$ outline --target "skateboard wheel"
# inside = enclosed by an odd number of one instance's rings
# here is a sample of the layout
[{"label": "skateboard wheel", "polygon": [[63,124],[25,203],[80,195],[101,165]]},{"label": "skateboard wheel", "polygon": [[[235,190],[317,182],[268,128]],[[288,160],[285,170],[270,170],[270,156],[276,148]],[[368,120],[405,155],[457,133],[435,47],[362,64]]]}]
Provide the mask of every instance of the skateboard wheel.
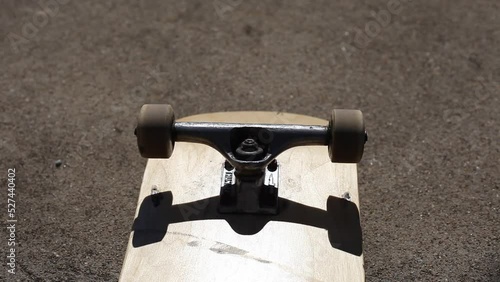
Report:
[{"label": "skateboard wheel", "polygon": [[173,134],[174,130],[174,121],[175,119],[173,110],[171,106],[167,104],[146,104],[142,106],[138,119],[138,124],[135,130],[139,150],[142,157],[149,158],[169,158],[173,152],[174,144]]},{"label": "skateboard wheel", "polygon": [[332,162],[345,163],[356,163],[360,161],[362,157],[365,143],[367,138],[363,118],[362,112],[358,110],[344,110],[334,109],[332,113],[329,126],[330,130],[330,139],[328,147],[329,155]]}]

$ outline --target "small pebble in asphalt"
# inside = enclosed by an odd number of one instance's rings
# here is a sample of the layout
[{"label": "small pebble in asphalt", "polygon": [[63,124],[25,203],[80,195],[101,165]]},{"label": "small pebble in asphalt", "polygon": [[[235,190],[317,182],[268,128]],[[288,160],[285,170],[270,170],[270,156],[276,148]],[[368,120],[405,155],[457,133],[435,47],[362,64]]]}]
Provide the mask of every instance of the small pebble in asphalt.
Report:
[{"label": "small pebble in asphalt", "polygon": [[55,163],[55,165],[58,169],[62,164],[62,160],[56,160]]}]

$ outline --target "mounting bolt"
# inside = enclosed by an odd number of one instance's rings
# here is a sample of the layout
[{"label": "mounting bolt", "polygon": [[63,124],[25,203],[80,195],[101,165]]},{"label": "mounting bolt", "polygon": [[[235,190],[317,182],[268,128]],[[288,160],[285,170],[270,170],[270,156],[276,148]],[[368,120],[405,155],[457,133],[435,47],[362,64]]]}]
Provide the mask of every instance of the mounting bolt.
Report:
[{"label": "mounting bolt", "polygon": [[278,166],[276,159],[275,159],[273,160],[269,163],[269,164],[267,168],[269,171],[273,172],[277,170]]},{"label": "mounting bolt", "polygon": [[224,168],[229,171],[233,170],[235,168],[226,160],[224,164]]}]

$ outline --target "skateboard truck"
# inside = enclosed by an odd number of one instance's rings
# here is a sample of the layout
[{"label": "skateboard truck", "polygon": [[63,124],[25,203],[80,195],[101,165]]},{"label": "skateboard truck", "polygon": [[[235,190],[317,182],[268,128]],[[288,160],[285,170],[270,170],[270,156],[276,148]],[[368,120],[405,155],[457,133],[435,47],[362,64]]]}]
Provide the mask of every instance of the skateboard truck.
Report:
[{"label": "skateboard truck", "polygon": [[164,104],[145,104],[141,109],[135,132],[141,156],[148,158],[169,158],[173,151],[175,142],[188,142],[205,144],[215,149],[224,156],[226,160],[223,166],[220,197],[219,212],[228,213],[278,214],[278,199],[279,165],[275,158],[284,151],[293,147],[311,145],[327,145],[331,162],[348,163],[356,163],[360,161],[363,153],[364,145],[367,140],[362,113],[357,110],[333,110],[329,126],[307,125],[260,124],[207,122],[176,122],[172,106]]}]

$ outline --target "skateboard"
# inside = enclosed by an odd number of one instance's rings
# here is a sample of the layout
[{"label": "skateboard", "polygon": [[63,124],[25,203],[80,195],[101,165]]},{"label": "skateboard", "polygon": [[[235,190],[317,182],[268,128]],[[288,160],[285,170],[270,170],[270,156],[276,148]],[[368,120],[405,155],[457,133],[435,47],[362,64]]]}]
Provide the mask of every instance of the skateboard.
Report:
[{"label": "skateboard", "polygon": [[140,154],[148,159],[139,196],[138,204],[119,281],[364,281],[364,274],[356,164],[361,160],[367,136],[362,113],[357,110],[333,110],[329,121],[308,116],[274,112],[225,112],[196,115],[176,120],[171,106],[162,104],[146,104],[141,108],[135,133]]}]

